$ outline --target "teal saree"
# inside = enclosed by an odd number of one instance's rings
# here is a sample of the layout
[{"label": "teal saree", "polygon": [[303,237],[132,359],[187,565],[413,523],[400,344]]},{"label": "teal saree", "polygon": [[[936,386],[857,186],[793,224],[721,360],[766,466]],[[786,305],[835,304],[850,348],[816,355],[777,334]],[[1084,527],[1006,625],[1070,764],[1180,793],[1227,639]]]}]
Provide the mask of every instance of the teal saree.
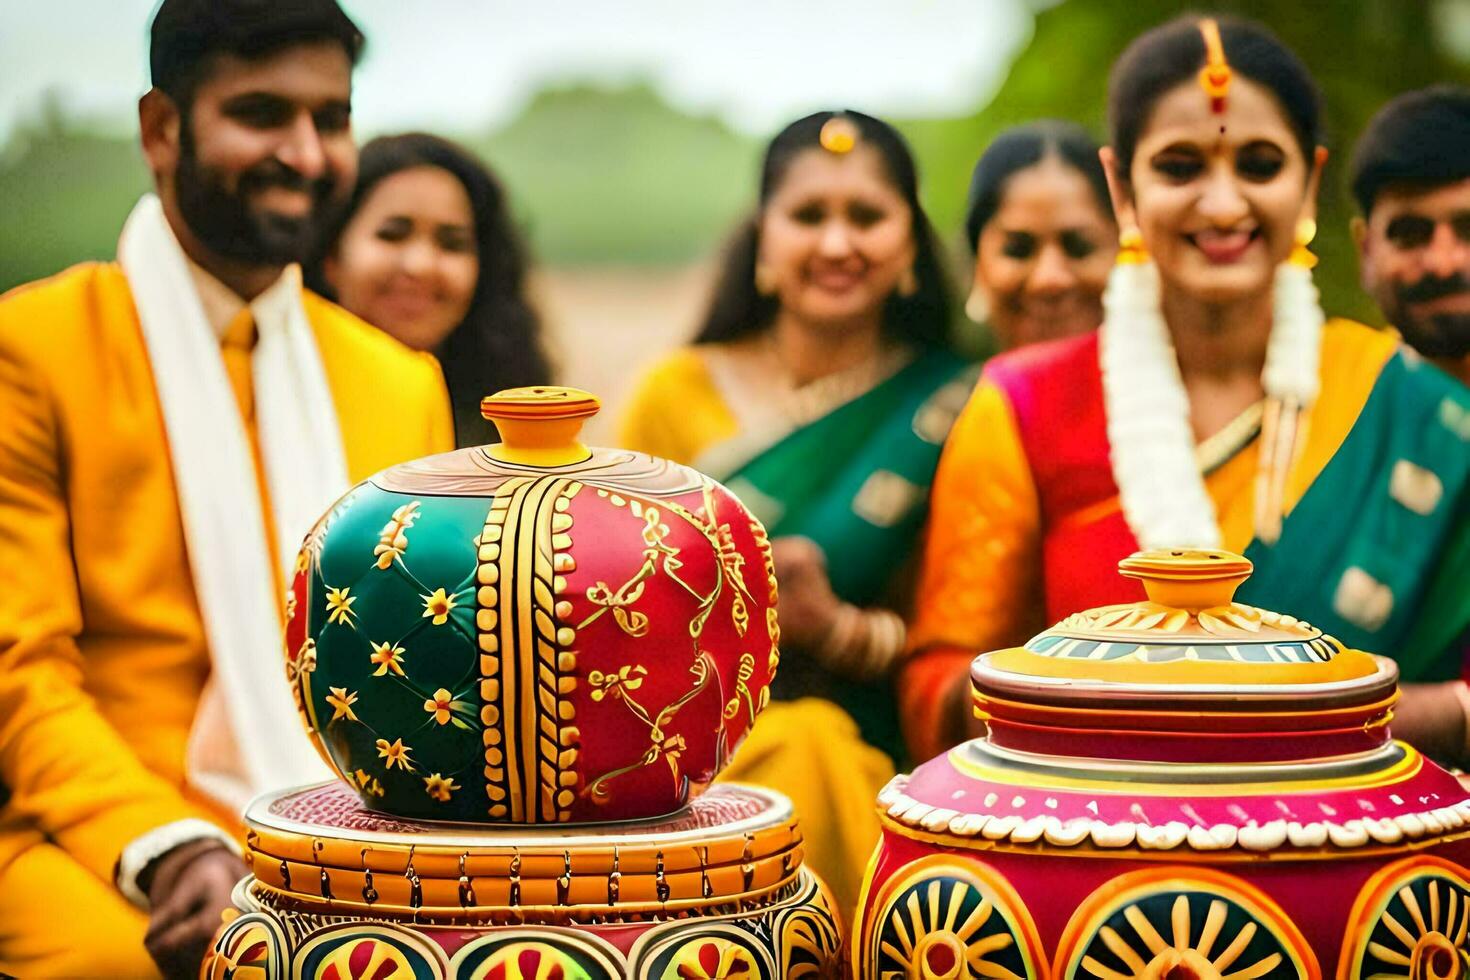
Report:
[{"label": "teal saree", "polygon": [[[913,552],[926,515],[929,486],[949,427],[968,395],[978,370],[946,350],[922,353],[876,386],[740,461],[708,471],[727,485],[763,520],[772,538],[794,534],[812,539],[824,552],[834,593],[859,607],[885,603]],[[860,681],[821,670],[806,657],[784,661],[775,695],[815,694],[833,700],[856,720],[865,740],[900,760],[903,744],[890,680]]]},{"label": "teal saree", "polygon": [[1386,363],[1359,417],[1339,450],[1286,518],[1274,548],[1254,539],[1246,551],[1256,570],[1238,594],[1242,602],[1290,611],[1355,648],[1395,656],[1404,682],[1442,681],[1462,675],[1463,640],[1470,625],[1470,390],[1413,355],[1398,352]]}]

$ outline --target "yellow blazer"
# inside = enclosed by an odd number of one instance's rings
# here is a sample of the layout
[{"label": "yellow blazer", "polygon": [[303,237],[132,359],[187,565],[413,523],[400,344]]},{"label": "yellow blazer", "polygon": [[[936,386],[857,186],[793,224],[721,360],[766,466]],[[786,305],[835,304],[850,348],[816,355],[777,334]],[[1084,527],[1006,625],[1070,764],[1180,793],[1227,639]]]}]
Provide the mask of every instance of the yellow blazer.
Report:
[{"label": "yellow blazer", "polygon": [[[126,279],[116,264],[85,264],[0,297],[0,799],[0,871],[26,849],[49,840],[108,883],[122,848],[146,831],[185,817],[206,817],[237,833],[228,815],[213,813],[184,787],[185,746],[211,662],[192,582],[166,436],[141,329]],[[339,417],[349,475],[354,482],[399,461],[454,448],[448,399],[438,364],[309,292],[304,307],[314,329]]]}]

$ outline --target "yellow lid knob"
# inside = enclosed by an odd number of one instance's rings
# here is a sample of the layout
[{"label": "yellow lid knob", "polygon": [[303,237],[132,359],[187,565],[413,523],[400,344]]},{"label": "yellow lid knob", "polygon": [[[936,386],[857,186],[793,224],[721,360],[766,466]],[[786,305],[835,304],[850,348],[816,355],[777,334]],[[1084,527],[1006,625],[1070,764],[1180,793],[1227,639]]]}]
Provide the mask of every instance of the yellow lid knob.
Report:
[{"label": "yellow lid knob", "polygon": [[486,447],[487,454],[498,461],[532,466],[555,467],[578,463],[590,458],[590,450],[578,438],[585,420],[597,414],[601,406],[597,396],[581,389],[557,386],[539,386],[504,390],[481,399],[481,415],[495,424],[502,438],[501,443]]},{"label": "yellow lid knob", "polygon": [[1161,549],[1136,553],[1118,563],[1120,575],[1140,580],[1150,600],[1158,604],[1192,612],[1231,605],[1236,590],[1251,574],[1254,566],[1248,559],[1227,551],[1203,549]]}]

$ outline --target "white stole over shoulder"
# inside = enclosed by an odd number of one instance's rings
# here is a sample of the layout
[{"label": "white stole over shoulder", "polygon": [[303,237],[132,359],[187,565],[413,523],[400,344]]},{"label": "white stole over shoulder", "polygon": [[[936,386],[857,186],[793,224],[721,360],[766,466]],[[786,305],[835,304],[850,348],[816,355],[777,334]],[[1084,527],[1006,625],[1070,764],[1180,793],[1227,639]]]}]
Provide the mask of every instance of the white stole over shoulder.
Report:
[{"label": "white stole over shoulder", "polygon": [[[185,773],[192,787],[236,812],[261,791],[329,779],[331,772],[309,744],[286,680],[278,602],[251,444],[222,361],[218,337],[209,323],[185,257],[156,196],[148,194],[134,208],[123,228],[118,253],[139,317],[165,425],[191,570],[213,665],[191,732]],[[250,304],[259,339],[251,356],[258,434],[277,537],[275,548],[287,582],[302,539],[320,515],[349,486],[340,432],[319,352],[302,304],[299,268],[294,267]]]}]

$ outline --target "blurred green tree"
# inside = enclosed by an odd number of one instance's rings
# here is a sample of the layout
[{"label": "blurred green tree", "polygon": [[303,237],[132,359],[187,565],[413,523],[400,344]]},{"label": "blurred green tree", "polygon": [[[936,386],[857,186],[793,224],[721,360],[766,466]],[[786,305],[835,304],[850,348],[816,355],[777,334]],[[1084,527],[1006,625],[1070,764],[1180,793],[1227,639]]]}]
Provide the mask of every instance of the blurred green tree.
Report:
[{"label": "blurred green tree", "polygon": [[703,252],[750,207],[755,191],[759,142],[735,132],[718,119],[686,114],[670,106],[650,85],[638,83],[615,89],[582,84],[543,89],[507,127],[469,142],[500,175],[540,259],[560,264],[680,264]]},{"label": "blurred green tree", "polygon": [[[749,206],[755,189],[758,141],[736,133],[718,119],[689,115],[669,106],[649,85],[633,84],[616,88],[576,85],[545,88],[505,127],[488,134],[457,136],[482,155],[501,177],[539,260],[560,264],[680,264],[707,251]],[[123,219],[151,182],[134,137],[105,135],[107,128],[69,119],[55,98],[47,98],[34,118],[17,127],[0,155],[0,199],[8,203],[7,233],[0,237],[0,290],[53,273],[77,261],[112,258]]]},{"label": "blurred green tree", "polygon": [[[609,88],[580,84],[545,89],[507,126],[489,134],[457,134],[500,172],[539,261],[553,264],[680,263],[712,251],[754,199],[761,141],[736,133],[716,119],[688,115],[670,106],[647,84]],[[1377,314],[1360,292],[1347,223],[1353,212],[1344,184],[1352,140],[1375,109],[1397,92],[1439,81],[1470,81],[1470,0],[1219,0],[1211,8],[1260,19],[1300,53],[1318,77],[1326,96],[1331,158],[1323,193],[1318,276],[1330,311],[1372,320]],[[1067,0],[1061,4],[1034,0],[1033,31],[999,90],[984,108],[960,117],[896,119],[920,159],[926,203],[940,233],[956,246],[970,170],[989,139],[1006,126],[1045,115],[1076,119],[1103,136],[1108,68],[1133,36],[1192,7],[1178,0]],[[51,97],[32,120],[15,129],[0,155],[0,198],[7,206],[6,234],[0,236],[0,289],[54,272],[76,261],[111,257],[122,220],[149,180],[135,141],[123,127],[68,120]],[[968,256],[960,250],[960,280],[968,282]]]},{"label": "blurred green tree", "polygon": [[57,272],[81,260],[112,258],[123,221],[142,190],[149,186],[148,171],[133,138],[105,135],[101,127],[69,119],[54,94],[44,99],[36,116],[16,127],[0,155],[0,200],[5,204],[5,233],[0,236],[0,290]]}]

